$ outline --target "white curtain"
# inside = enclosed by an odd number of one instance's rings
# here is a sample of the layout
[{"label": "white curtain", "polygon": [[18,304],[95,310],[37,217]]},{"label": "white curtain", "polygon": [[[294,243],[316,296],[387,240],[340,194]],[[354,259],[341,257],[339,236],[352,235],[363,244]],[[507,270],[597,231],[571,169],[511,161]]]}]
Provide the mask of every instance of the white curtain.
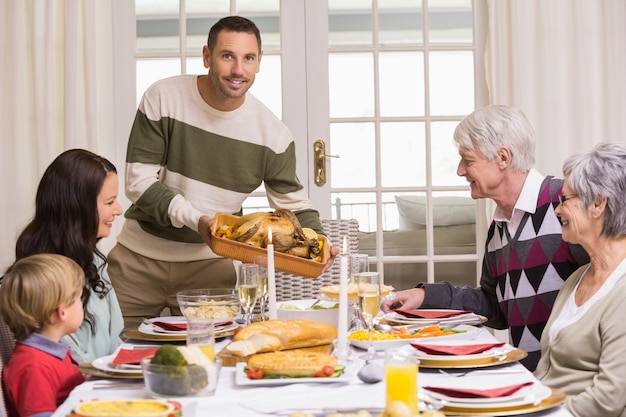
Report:
[{"label": "white curtain", "polygon": [[600,141],[626,141],[626,2],[622,0],[488,0],[488,43],[485,61],[491,103],[513,105],[523,110],[537,131],[537,167],[544,174],[561,175],[562,162],[572,154],[587,150]]},{"label": "white curtain", "polygon": [[2,214],[0,218],[0,275],[14,259],[15,238],[33,215],[36,188],[43,171],[58,154],[69,148],[85,148],[107,157],[120,169],[119,152],[114,135],[115,124],[113,100],[114,82],[113,35],[114,23],[111,0],[0,0],[0,42],[3,52],[0,80],[2,147],[0,156],[2,195]]}]

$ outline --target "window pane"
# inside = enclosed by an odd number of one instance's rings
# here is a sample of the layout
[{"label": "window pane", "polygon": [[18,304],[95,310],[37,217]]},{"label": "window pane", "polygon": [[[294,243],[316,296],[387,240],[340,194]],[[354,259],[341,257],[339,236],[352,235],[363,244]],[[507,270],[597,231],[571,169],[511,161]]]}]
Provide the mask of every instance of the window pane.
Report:
[{"label": "window pane", "polygon": [[274,55],[264,54],[261,61],[260,71],[257,74],[253,85],[249,91],[262,101],[278,118],[282,118],[282,86],[281,82],[282,76],[281,59],[281,55]]},{"label": "window pane", "polygon": [[382,186],[394,187],[407,186],[422,186],[426,185],[425,140],[425,125],[421,122],[399,122],[397,123],[381,123],[380,129],[381,141],[381,180]]},{"label": "window pane", "polygon": [[[478,284],[476,269],[476,262],[439,262],[435,264],[435,282],[448,281],[457,286],[465,286],[476,287]],[[425,276],[422,281],[426,281]]]},{"label": "window pane", "polygon": [[330,117],[370,117],[374,115],[374,90],[373,57],[371,53],[330,53],[329,58],[329,83]]},{"label": "window pane", "polygon": [[180,74],[181,70],[181,61],[177,58],[163,58],[161,59],[137,59],[136,64],[136,73],[137,103],[139,103],[144,92],[151,84],[160,79]]},{"label": "window pane", "polygon": [[203,46],[207,45],[208,37],[208,33],[211,27],[218,21],[220,17],[209,17],[204,13],[196,13],[187,11],[186,26],[186,50],[193,53],[201,54]]},{"label": "window pane", "polygon": [[372,37],[372,0],[366,0],[334,1],[329,0],[328,8],[329,16],[328,24],[329,28],[328,39],[330,47],[347,46],[370,46],[373,44]]},{"label": "window pane", "polygon": [[466,115],[472,112],[474,108],[474,68],[473,53],[469,51],[448,51],[444,52],[430,52],[430,68],[429,73],[430,83],[431,115]]},{"label": "window pane", "polygon": [[380,45],[407,45],[405,44],[419,45],[423,44],[422,0],[378,0],[379,26],[379,37],[378,41]]},{"label": "window pane", "polygon": [[331,195],[333,208],[333,218],[352,219],[358,219],[360,231],[371,232],[376,230],[376,197],[375,193],[352,193],[344,192],[342,193],[334,193]]},{"label": "window pane", "polygon": [[[207,14],[220,15],[224,16],[229,14],[230,0],[213,0],[209,1],[203,0],[185,0],[185,10],[187,14]],[[142,0],[145,1],[155,1],[153,0]],[[207,29],[207,35],[208,33],[208,27]]]},{"label": "window pane", "polygon": [[433,222],[435,229],[434,237],[435,251],[435,255],[476,254],[476,201],[470,197],[470,191],[456,192],[448,192],[434,192],[432,199]]},{"label": "window pane", "polygon": [[465,178],[459,177],[456,173],[459,157],[458,150],[454,144],[452,137],[458,122],[432,122],[431,127],[432,182],[434,186],[449,185],[467,185]]},{"label": "window pane", "polygon": [[470,45],[473,41],[473,20],[471,0],[429,0],[429,40],[431,44],[465,44]]},{"label": "window pane", "polygon": [[276,51],[280,50],[280,24],[279,20],[280,10],[280,0],[237,0],[237,14],[247,17],[256,24],[260,31],[263,45],[262,48],[265,51]]},{"label": "window pane", "polygon": [[157,1],[147,0],[135,0],[136,20],[136,52],[163,51],[179,51],[179,0],[161,0]]},{"label": "window pane", "polygon": [[204,67],[203,61],[202,57],[194,57],[186,59],[186,74],[208,74],[208,69]]},{"label": "window pane", "polygon": [[370,123],[333,123],[330,127],[330,154],[339,156],[339,158],[330,158],[331,182],[331,187],[372,187],[376,185],[376,161],[374,124]]},{"label": "window pane", "polygon": [[380,87],[379,95],[380,99],[380,108],[381,116],[424,116],[424,65],[422,52],[380,52],[379,57]]}]

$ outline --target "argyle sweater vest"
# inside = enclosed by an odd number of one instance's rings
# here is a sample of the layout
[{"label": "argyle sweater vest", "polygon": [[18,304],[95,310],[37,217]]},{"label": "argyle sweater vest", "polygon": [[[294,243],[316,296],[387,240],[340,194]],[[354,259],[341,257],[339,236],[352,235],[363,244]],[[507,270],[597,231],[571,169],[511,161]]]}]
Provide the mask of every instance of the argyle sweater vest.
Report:
[{"label": "argyle sweater vest", "polygon": [[538,198],[536,212],[525,214],[514,236],[510,236],[508,228],[500,222],[493,221],[488,232],[486,254],[484,259],[483,280],[495,280],[497,300],[509,325],[511,344],[527,351],[529,355],[522,363],[533,371],[540,357],[540,339],[558,292],[567,278],[582,264],[588,261],[578,253],[577,260],[570,245],[562,240],[562,230],[560,221],[553,211],[559,203],[558,197],[561,191],[563,180],[547,176],[542,184]]}]

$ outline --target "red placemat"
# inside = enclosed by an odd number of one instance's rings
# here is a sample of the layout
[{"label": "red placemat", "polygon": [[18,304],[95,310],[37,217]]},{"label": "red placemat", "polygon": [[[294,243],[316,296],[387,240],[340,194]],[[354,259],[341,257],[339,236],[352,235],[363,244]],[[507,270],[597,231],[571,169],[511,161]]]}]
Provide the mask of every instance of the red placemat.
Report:
[{"label": "red placemat", "polygon": [[468,355],[481,353],[493,348],[505,346],[505,342],[500,342],[498,343],[472,344],[466,345],[454,345],[410,344],[416,349],[425,353],[433,355]]},{"label": "red placemat", "polygon": [[509,396],[513,394],[522,388],[533,384],[533,381],[509,386],[490,389],[450,388],[425,386],[424,389],[439,393],[450,397],[461,398],[495,398]]}]

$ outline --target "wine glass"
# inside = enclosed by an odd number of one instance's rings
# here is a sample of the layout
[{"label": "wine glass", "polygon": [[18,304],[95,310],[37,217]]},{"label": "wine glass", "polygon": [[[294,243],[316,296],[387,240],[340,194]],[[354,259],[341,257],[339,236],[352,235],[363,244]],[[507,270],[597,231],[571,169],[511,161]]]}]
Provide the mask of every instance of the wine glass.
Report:
[{"label": "wine glass", "polygon": [[258,298],[260,306],[260,320],[265,322],[265,309],[268,298],[268,282],[267,261],[267,257],[259,255],[253,257],[253,263],[259,265],[259,285]]},{"label": "wine glass", "polygon": [[378,272],[363,272],[358,275],[358,300],[360,311],[365,322],[369,333],[369,346],[366,354],[360,357],[368,361],[383,357],[375,351],[373,344],[373,332],[374,320],[379,311],[381,295],[380,290],[380,276]]},{"label": "wine glass", "polygon": [[[358,274],[365,272],[369,272],[369,263],[367,254],[350,254],[349,261],[350,283],[357,285],[358,283]],[[364,329],[366,327],[357,301],[352,299],[350,306],[352,314],[351,316],[349,330],[352,331]]]},{"label": "wine glass", "polygon": [[237,282],[236,286],[238,291],[239,298],[241,306],[244,311],[245,323],[246,326],[250,324],[252,320],[252,311],[257,300],[259,285],[259,265],[252,263],[242,263],[237,278]]}]

